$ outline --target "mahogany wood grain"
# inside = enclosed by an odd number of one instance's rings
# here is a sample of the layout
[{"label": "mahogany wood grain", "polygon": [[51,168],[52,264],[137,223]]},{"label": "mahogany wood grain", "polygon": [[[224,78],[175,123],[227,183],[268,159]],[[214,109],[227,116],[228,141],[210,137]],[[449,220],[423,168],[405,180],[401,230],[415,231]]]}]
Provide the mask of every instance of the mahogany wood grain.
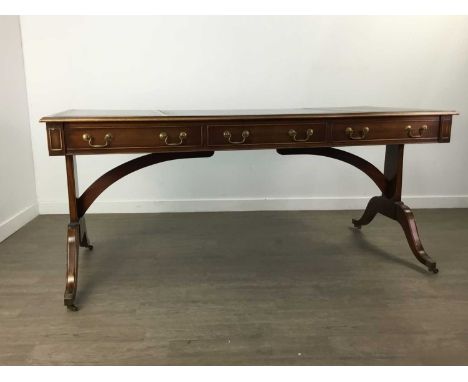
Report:
[{"label": "mahogany wood grain", "polygon": [[402,184],[403,170],[403,165],[404,145],[386,145],[384,168],[384,175],[387,180],[388,185],[387,189],[382,195],[394,201],[401,201]]},{"label": "mahogany wood grain", "polygon": [[[364,142],[379,141],[386,141],[387,145],[392,140],[403,140],[407,141],[416,140],[420,142],[425,140],[430,141],[437,141],[439,134],[439,117],[397,118],[387,118],[383,119],[371,118],[363,118],[358,120],[348,119],[340,119],[331,123],[331,133],[333,142],[337,144],[352,141],[353,139],[347,132],[348,127],[354,130],[354,138]],[[362,140],[359,134],[367,127],[368,132]],[[424,125],[426,128],[420,132]]]},{"label": "mahogany wood grain", "polygon": [[[327,127],[325,122],[304,122],[291,121],[279,123],[277,122],[237,123],[209,124],[207,126],[208,147],[228,147],[232,148],[233,144],[223,135],[226,131],[232,134],[232,141],[238,141],[242,140],[242,133],[246,130],[249,134],[244,144],[235,144],[243,147],[252,146],[261,147],[265,145],[271,145],[275,146],[280,145],[307,145],[319,142],[326,142],[326,131]],[[311,135],[307,135],[307,130],[311,130]],[[290,130],[296,133],[294,136],[290,134]]]},{"label": "mahogany wood grain", "polygon": [[66,167],[67,180],[68,198],[69,203],[70,223],[78,223],[79,219],[78,209],[77,202],[78,192],[77,171],[75,157],[71,155],[65,155]]},{"label": "mahogany wood grain", "polygon": [[[111,123],[105,122],[100,124],[92,123],[76,123],[66,125],[65,134],[65,144],[68,153],[79,154],[89,154],[109,152],[141,152],[156,151],[160,152],[169,151],[188,151],[202,148],[203,136],[202,125],[194,123],[181,123],[177,124],[148,122],[133,123],[119,122]],[[107,143],[106,147],[92,147],[91,145],[99,146],[106,144],[105,135],[110,134],[112,138]],[[180,144],[176,145],[179,141],[179,137],[180,133],[185,133],[186,135]],[[92,140],[91,143],[83,138],[83,134],[88,134]],[[168,139],[161,139],[160,133],[166,134]]]}]

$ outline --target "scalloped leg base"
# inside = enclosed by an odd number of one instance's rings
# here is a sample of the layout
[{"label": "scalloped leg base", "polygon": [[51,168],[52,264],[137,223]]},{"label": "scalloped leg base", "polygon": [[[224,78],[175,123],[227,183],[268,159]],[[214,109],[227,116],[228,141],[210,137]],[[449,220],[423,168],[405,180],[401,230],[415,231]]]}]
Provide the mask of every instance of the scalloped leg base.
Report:
[{"label": "scalloped leg base", "polygon": [[426,252],[422,244],[419,234],[414,216],[410,208],[400,201],[394,201],[383,196],[377,196],[370,199],[365,211],[360,219],[352,219],[352,222],[355,228],[360,229],[362,226],[370,223],[378,213],[398,222],[404,231],[408,243],[414,255],[418,261],[426,266],[429,272],[436,274],[439,272],[435,262]]},{"label": "scalloped leg base", "polygon": [[64,304],[69,310],[74,311],[78,310],[74,304],[77,290],[78,274],[78,262],[80,238],[79,225],[71,223],[68,225],[67,242],[67,263],[66,282],[64,296]]}]

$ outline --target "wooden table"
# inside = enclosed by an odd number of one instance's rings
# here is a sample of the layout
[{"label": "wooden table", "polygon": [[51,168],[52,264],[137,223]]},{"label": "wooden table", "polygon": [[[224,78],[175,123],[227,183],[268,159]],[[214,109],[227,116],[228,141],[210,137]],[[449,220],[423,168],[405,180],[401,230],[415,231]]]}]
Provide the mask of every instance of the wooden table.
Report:
[{"label": "wooden table", "polygon": [[[92,248],[87,233],[84,214],[101,193],[116,181],[137,170],[154,164],[176,159],[210,157],[218,150],[276,149],[280,155],[319,155],[341,160],[364,172],[379,188],[381,195],[371,198],[361,218],[352,221],[356,228],[369,224],[378,212],[397,221],[402,227],[414,256],[433,273],[438,273],[436,264],[423,248],[412,211],[401,200],[404,144],[412,143],[444,143],[450,141],[452,116],[458,114],[453,111],[360,107],[315,109],[180,111],[153,110],[147,111],[71,110],[42,118],[40,122],[46,122],[49,156],[65,156],[66,163],[70,219],[67,236],[67,265],[64,303],[71,310],[77,310],[75,303],[77,288],[79,247]],[[149,153],[118,166],[101,176],[79,196],[75,155],[108,154],[113,153]],[[386,145],[384,171],[382,172],[371,163],[353,154],[332,147],[357,145]]]}]

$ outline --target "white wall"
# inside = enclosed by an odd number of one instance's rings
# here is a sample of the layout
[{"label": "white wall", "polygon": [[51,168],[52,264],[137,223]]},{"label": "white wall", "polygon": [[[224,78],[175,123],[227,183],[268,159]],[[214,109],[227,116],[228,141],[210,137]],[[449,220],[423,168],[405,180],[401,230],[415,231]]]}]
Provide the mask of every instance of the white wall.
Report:
[{"label": "white wall", "polygon": [[23,60],[19,16],[0,16],[0,138],[0,242],[37,215],[37,207],[31,143],[28,110]]},{"label": "white wall", "polygon": [[[48,157],[44,125],[37,123],[41,116],[71,108],[189,109],[204,108],[279,108],[366,105],[456,109],[462,114],[454,119],[452,144],[407,145],[404,184],[405,200],[413,207],[441,207],[468,206],[468,184],[465,167],[468,160],[468,101],[468,17],[31,17],[21,17],[39,207],[42,213],[67,212],[65,169],[63,157]],[[145,169],[117,183],[107,190],[92,208],[94,212],[189,210],[359,208],[364,206],[369,196],[377,194],[378,190],[364,175],[347,165],[325,158],[303,157],[280,157],[273,151],[216,153],[214,158],[171,162]],[[128,155],[79,157],[79,179],[82,188],[110,168],[132,157]],[[350,150],[382,166],[384,147],[365,147]]]}]

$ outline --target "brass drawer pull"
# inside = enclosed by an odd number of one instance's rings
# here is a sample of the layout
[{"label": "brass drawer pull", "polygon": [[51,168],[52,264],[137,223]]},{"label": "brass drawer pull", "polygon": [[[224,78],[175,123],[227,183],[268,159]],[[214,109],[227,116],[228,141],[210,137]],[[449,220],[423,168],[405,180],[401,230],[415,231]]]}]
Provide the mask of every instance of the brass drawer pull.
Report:
[{"label": "brass drawer pull", "polygon": [[356,135],[355,136],[353,128],[349,127],[347,127],[345,131],[349,138],[353,140],[360,140],[365,138],[369,132],[370,131],[369,127],[365,127],[361,130],[360,134]]},{"label": "brass drawer pull", "polygon": [[250,136],[250,132],[247,130],[242,131],[241,135],[243,139],[240,141],[233,141],[231,140],[231,136],[232,136],[230,131],[226,130],[225,132],[224,130],[223,136],[227,139],[229,143],[234,144],[241,144],[245,143],[246,139]]},{"label": "brass drawer pull", "polygon": [[164,140],[164,143],[169,146],[178,146],[183,144],[183,142],[187,137],[187,133],[184,131],[183,131],[179,133],[179,142],[171,143],[168,142],[168,135],[166,132],[162,132],[159,134],[159,138],[162,140]]},{"label": "brass drawer pull", "polygon": [[94,139],[90,134],[86,133],[82,135],[82,139],[87,142],[90,147],[97,148],[104,148],[108,146],[113,138],[112,134],[111,133],[107,133],[104,137],[105,144],[94,144],[92,143]]},{"label": "brass drawer pull", "polygon": [[314,133],[313,129],[307,129],[305,139],[298,139],[296,138],[297,132],[293,129],[292,129],[288,131],[288,135],[296,142],[305,142],[309,140],[309,139],[313,134]]},{"label": "brass drawer pull", "polygon": [[413,138],[421,138],[428,129],[428,126],[423,124],[421,128],[419,128],[419,134],[417,135],[413,134],[412,131],[412,127],[413,126],[410,125],[406,126],[405,130],[407,133],[408,137]]}]

